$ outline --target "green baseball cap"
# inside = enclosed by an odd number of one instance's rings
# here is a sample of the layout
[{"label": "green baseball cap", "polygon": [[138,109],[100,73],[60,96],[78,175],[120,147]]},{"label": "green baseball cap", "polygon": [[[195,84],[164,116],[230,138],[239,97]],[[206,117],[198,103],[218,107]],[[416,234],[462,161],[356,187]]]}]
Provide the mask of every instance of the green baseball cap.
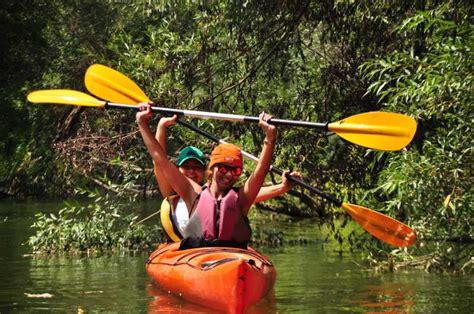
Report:
[{"label": "green baseball cap", "polygon": [[181,150],[178,156],[177,162],[177,166],[179,167],[183,165],[183,163],[190,159],[193,159],[197,161],[205,167],[206,163],[206,160],[203,152],[197,148],[193,146],[187,146]]}]

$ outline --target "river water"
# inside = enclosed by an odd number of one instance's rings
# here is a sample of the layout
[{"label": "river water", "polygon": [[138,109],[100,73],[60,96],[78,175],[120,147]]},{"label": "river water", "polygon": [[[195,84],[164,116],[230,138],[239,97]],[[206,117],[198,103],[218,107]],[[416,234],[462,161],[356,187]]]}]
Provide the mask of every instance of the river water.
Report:
[{"label": "river water", "polygon": [[[34,212],[54,212],[63,206],[61,202],[0,202],[0,309],[0,313],[21,312],[33,313],[40,312],[65,312],[88,313],[94,312],[133,313],[208,313],[212,311],[167,294],[152,284],[145,271],[144,263],[150,252],[145,252],[135,255],[128,254],[96,257],[31,257],[29,248],[22,244],[32,232],[30,226],[34,220]],[[311,244],[271,248],[263,247],[257,248],[274,263],[278,273],[274,291],[258,305],[251,309],[252,313],[473,313],[474,305],[473,301],[474,279],[472,275],[461,276],[430,274],[420,270],[409,270],[393,273],[375,273],[364,267],[358,255],[347,252],[340,253],[330,244]],[[313,230],[316,238],[319,231],[309,222],[302,221],[292,227],[282,226],[283,231],[296,233],[300,230]]]}]

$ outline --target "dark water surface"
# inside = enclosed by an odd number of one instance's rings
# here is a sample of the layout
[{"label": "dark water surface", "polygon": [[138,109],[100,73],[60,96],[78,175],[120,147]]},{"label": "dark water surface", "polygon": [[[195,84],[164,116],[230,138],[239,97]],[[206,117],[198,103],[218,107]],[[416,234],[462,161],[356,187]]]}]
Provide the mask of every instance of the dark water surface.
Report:
[{"label": "dark water surface", "polygon": [[[208,313],[212,310],[188,303],[161,291],[152,285],[145,271],[144,263],[150,251],[133,256],[129,254],[87,258],[61,257],[40,258],[29,255],[29,249],[22,245],[31,233],[30,225],[34,222],[34,212],[55,212],[62,207],[62,202],[1,202],[0,208],[0,313],[21,312],[74,312],[79,313],[104,312],[137,313]],[[328,244],[312,244],[303,246],[285,246],[281,248],[258,248],[275,264],[278,274],[274,292],[249,312],[254,313],[379,313],[383,312],[400,313],[474,313],[473,295],[474,279],[472,275],[460,276],[430,274],[417,270],[380,274],[365,269],[357,256],[346,253],[339,254]],[[292,227],[282,226],[282,230],[295,233],[302,229],[318,238],[316,228],[309,223],[301,222]]]}]

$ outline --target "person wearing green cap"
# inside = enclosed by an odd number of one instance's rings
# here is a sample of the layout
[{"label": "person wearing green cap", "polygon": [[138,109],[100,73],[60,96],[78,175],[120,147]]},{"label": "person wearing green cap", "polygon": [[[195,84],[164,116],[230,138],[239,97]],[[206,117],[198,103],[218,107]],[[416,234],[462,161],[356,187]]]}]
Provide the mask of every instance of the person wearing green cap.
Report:
[{"label": "person wearing green cap", "polygon": [[[154,170],[161,194],[165,198],[161,207],[161,221],[167,235],[171,241],[178,242],[183,238],[182,234],[189,220],[189,212],[184,201],[180,197],[176,195],[170,184],[166,181],[160,168],[154,162]],[[198,194],[202,189],[206,166],[206,161],[204,153],[194,146],[187,146],[180,151],[177,160],[176,165],[181,173],[192,180],[193,187]],[[292,186],[286,176],[289,175],[300,178],[299,172],[291,172],[285,171],[282,177],[282,183],[273,185],[262,187],[257,196],[254,203],[262,202],[288,192]],[[158,143],[167,154],[166,136],[167,138],[167,127],[176,124],[177,116],[171,117],[162,117],[159,122],[155,136]]]},{"label": "person wearing green cap", "polygon": [[[154,162],[154,171],[159,187],[161,194],[165,198],[162,204],[160,213],[162,224],[168,237],[173,241],[179,241],[182,237],[183,231],[189,220],[189,213],[184,201],[176,195],[170,184],[165,179],[160,168]],[[200,191],[203,183],[206,166],[206,159],[204,153],[194,146],[188,146],[180,150],[176,163],[179,171],[196,183],[195,190]],[[155,136],[160,146],[167,152],[166,137],[166,129],[170,122],[170,118],[160,118]]]}]

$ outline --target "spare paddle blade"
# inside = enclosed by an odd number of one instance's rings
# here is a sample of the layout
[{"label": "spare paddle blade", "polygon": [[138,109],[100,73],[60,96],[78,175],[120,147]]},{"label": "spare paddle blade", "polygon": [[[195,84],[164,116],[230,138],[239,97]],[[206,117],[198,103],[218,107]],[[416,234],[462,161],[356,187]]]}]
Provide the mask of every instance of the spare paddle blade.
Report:
[{"label": "spare paddle blade", "polygon": [[28,94],[27,98],[29,102],[36,103],[50,103],[72,105],[92,107],[97,107],[101,108],[105,106],[105,101],[101,101],[87,94],[78,91],[65,89],[57,89],[53,90],[45,90],[35,91]]},{"label": "spare paddle blade", "polygon": [[408,226],[392,218],[367,208],[358,205],[343,203],[342,206],[357,223],[363,228],[375,237],[382,241],[397,247],[407,247],[412,245],[416,239],[416,234],[414,230]]},{"label": "spare paddle blade", "polygon": [[407,146],[412,140],[416,132],[417,126],[416,121],[412,118],[402,114],[386,112],[369,112],[358,114],[336,122],[328,124],[328,129],[350,142],[369,148],[380,150],[389,151],[399,150]]},{"label": "spare paddle blade", "polygon": [[85,84],[88,91],[100,98],[111,100],[118,103],[135,104],[143,102],[149,102],[150,100],[137,84],[121,73],[109,67],[99,64],[94,64],[87,69],[85,76]]}]

